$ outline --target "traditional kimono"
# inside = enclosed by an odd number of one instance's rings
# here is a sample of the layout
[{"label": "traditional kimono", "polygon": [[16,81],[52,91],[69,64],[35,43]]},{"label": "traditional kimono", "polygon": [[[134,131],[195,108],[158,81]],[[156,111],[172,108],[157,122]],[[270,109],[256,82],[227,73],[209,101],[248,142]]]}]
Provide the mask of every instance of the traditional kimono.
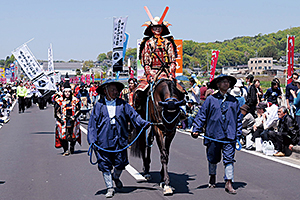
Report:
[{"label": "traditional kimono", "polygon": [[[117,98],[114,103],[115,107],[115,117],[110,118],[108,110],[105,99],[101,98],[95,105],[90,118],[88,126],[88,130],[87,139],[89,144],[94,143],[102,148],[110,150],[118,150],[124,148],[128,143],[128,121],[130,121],[133,126],[138,129],[144,128],[143,127],[150,122],[148,122],[142,119],[140,115],[127,103],[123,99]],[[111,170],[113,165],[117,170],[123,170],[128,163],[127,150],[117,153],[110,153],[99,150],[96,152],[98,164],[98,169],[103,172],[107,172]]]},{"label": "traditional kimono", "polygon": [[58,96],[55,100],[55,118],[57,119],[56,124],[56,136],[55,147],[60,149],[61,145],[58,140],[70,140],[70,138],[67,138],[67,119],[66,121],[67,114],[67,110],[71,110],[71,116],[74,116],[75,120],[75,121],[71,122],[75,124],[72,125],[73,129],[71,136],[71,141],[77,141],[80,145],[81,143],[81,138],[80,123],[78,118],[80,114],[80,106],[79,101],[76,97],[72,96],[72,100],[64,100],[62,96]]}]

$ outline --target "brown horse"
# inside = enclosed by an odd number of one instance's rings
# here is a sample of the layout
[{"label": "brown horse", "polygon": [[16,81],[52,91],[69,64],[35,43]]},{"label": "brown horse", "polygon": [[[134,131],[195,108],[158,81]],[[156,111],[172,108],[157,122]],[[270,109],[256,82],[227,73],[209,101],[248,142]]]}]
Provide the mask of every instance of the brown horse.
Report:
[{"label": "brown horse", "polygon": [[[143,103],[138,111],[143,118],[153,123],[150,131],[148,130],[140,136],[137,142],[131,147],[131,155],[135,156],[142,157],[144,169],[144,176],[148,181],[151,177],[149,172],[151,159],[150,161],[151,148],[154,136],[155,136],[160,153],[162,167],[160,172],[161,176],[161,185],[164,189],[164,195],[171,195],[173,192],[170,186],[170,181],[168,173],[169,149],[176,132],[176,126],[181,115],[180,106],[185,104],[184,97],[184,93],[178,90],[173,81],[166,79],[159,79],[151,88],[146,91],[148,95],[137,93],[139,97],[139,102]],[[133,133],[133,137],[137,136]],[[139,131],[136,129],[135,133]]]}]

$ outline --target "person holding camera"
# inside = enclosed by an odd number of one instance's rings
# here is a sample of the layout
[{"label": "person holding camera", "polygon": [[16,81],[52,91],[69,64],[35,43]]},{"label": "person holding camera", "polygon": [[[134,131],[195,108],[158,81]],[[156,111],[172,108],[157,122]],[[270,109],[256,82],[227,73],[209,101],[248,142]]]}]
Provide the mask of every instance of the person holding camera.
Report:
[{"label": "person holding camera", "polygon": [[[55,99],[55,104],[54,109],[56,121],[56,135],[55,148],[59,148],[63,147],[64,153],[63,151],[63,156],[67,156],[71,153],[72,155],[74,152],[76,141],[81,145],[81,138],[80,123],[78,118],[80,115],[80,104],[78,99],[72,95],[72,91],[69,82],[65,82],[62,96]],[[69,141],[70,143],[70,151],[69,148]]]}]

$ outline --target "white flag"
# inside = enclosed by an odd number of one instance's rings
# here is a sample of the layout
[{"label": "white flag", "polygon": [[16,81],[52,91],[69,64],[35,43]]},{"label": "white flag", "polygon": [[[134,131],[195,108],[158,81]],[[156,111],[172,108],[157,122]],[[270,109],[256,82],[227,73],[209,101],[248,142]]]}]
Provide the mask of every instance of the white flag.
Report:
[{"label": "white flag", "polygon": [[34,79],[36,77],[42,73],[43,73],[43,71],[36,59],[30,51],[26,44],[23,44],[22,46],[13,51],[12,52],[14,56],[17,60],[19,64],[30,80]]},{"label": "white flag", "polygon": [[112,53],[113,69],[115,71],[122,71],[123,63],[123,45],[125,41],[125,31],[127,20],[128,17],[122,18],[123,17],[115,18],[114,16],[113,21],[113,25],[114,31],[113,29],[114,34],[113,39],[113,55]]},{"label": "white flag", "polygon": [[53,57],[52,44],[50,44],[50,47],[48,49],[48,71],[50,72],[54,72]]},{"label": "white flag", "polygon": [[50,47],[48,49],[48,74],[47,74],[50,79],[50,80],[54,86],[56,82],[55,83],[54,71],[53,56],[52,44],[50,44]]},{"label": "white flag", "polygon": [[12,53],[17,60],[20,66],[28,77],[39,90],[44,90],[42,91],[41,91],[43,95],[49,93],[48,89],[49,90],[55,90],[55,87],[49,79],[44,73],[41,67],[32,53],[26,44],[23,44],[22,46],[12,51]]}]

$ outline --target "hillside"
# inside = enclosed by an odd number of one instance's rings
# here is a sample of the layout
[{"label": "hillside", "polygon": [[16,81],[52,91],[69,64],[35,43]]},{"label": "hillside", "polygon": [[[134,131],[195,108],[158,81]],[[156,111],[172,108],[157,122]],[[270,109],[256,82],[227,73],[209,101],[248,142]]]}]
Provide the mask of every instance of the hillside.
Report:
[{"label": "hillside", "polygon": [[220,67],[224,65],[232,65],[247,64],[249,58],[257,56],[260,57],[273,57],[274,59],[278,59],[282,56],[286,55],[286,49],[287,35],[295,35],[295,53],[299,52],[300,46],[300,42],[298,38],[300,38],[300,27],[297,27],[289,29],[283,30],[276,33],[264,34],[266,35],[259,34],[253,37],[246,36],[242,37],[238,37],[228,40],[222,42],[218,41],[206,43],[199,43],[189,40],[183,41],[184,63],[184,67],[193,66],[206,66],[207,62],[207,52],[210,57],[211,49],[216,49],[220,50],[220,52],[217,66]]},{"label": "hillside", "polygon": [[[236,65],[247,64],[249,58],[257,56],[260,57],[273,57],[274,59],[278,59],[282,56],[286,55],[286,49],[287,35],[295,35],[295,53],[300,52],[300,27],[296,27],[288,29],[279,31],[275,33],[265,34],[266,35],[259,34],[253,37],[248,36],[238,37],[228,40],[222,42],[218,41],[206,43],[200,43],[190,40],[183,40],[183,59],[184,67],[205,67],[211,56],[211,50],[216,49],[220,50],[220,52],[217,67],[220,67],[224,65],[228,65],[232,66]],[[136,58],[136,48],[129,48],[126,53],[126,56],[133,56],[133,58]]]}]

